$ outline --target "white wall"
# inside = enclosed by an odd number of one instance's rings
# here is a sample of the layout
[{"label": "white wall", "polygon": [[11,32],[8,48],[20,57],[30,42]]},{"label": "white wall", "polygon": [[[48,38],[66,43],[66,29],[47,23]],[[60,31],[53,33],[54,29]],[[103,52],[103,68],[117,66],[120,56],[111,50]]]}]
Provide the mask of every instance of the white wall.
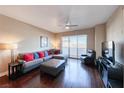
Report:
[{"label": "white wall", "polygon": [[123,63],[124,65],[124,11],[123,7],[119,7],[113,14],[109,19],[106,25],[106,36],[108,41],[111,40],[115,42],[115,60],[120,63]]},{"label": "white wall", "polygon": [[102,48],[101,43],[104,41],[106,41],[106,37],[105,24],[103,24],[95,26],[95,43],[96,57],[99,58],[97,57],[101,56]]},{"label": "white wall", "polygon": [[[0,16],[0,43],[14,43],[18,44],[18,48],[16,52],[15,50],[16,53],[31,52],[35,51],[44,50],[45,48],[40,48],[40,36],[47,36],[49,39],[49,47],[46,48],[53,48],[52,47],[53,43],[55,39],[55,37],[54,33],[49,32],[43,29],[38,28],[31,25],[27,24],[24,23],[8,17],[1,15]],[[10,61],[10,51],[8,50],[4,51],[0,51],[0,73],[3,73],[7,71],[7,65]]]}]

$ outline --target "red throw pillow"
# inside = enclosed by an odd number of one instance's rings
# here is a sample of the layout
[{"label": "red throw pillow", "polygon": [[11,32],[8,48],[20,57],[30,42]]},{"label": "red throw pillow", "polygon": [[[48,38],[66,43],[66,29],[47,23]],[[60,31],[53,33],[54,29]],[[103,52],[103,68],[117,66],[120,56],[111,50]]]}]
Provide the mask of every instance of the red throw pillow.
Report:
[{"label": "red throw pillow", "polygon": [[34,60],[34,57],[33,53],[26,53],[28,54],[24,54],[23,59],[27,62]]},{"label": "red throw pillow", "polygon": [[54,54],[60,54],[60,50],[55,50]]},{"label": "red throw pillow", "polygon": [[38,52],[39,56],[39,58],[43,58],[45,56],[44,53],[45,52],[40,51],[42,52]]}]

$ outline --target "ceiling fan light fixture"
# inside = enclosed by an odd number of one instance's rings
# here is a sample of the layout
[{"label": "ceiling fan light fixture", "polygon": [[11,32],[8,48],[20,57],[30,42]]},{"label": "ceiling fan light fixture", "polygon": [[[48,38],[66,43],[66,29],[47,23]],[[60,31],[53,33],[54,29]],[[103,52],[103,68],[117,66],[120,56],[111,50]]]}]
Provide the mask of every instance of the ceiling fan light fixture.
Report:
[{"label": "ceiling fan light fixture", "polygon": [[65,29],[70,29],[70,27],[68,26],[66,26]]}]

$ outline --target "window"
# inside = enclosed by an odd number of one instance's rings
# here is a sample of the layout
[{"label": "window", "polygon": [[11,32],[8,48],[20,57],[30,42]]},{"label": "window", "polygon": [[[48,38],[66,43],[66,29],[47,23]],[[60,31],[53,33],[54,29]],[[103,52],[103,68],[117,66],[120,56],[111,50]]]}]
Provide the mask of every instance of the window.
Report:
[{"label": "window", "polygon": [[72,58],[79,58],[81,54],[86,54],[87,48],[87,35],[76,35],[72,36],[66,36],[62,37],[62,50],[63,54],[65,54]]}]

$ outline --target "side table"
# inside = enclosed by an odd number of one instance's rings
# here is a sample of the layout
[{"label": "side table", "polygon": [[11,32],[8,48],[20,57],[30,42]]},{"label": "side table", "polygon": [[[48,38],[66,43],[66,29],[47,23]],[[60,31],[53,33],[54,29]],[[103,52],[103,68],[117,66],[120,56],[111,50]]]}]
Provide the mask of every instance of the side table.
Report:
[{"label": "side table", "polygon": [[21,76],[22,72],[22,64],[20,63],[14,62],[16,63],[9,63],[8,66],[8,73],[9,79],[12,79],[13,80],[20,76]]}]

